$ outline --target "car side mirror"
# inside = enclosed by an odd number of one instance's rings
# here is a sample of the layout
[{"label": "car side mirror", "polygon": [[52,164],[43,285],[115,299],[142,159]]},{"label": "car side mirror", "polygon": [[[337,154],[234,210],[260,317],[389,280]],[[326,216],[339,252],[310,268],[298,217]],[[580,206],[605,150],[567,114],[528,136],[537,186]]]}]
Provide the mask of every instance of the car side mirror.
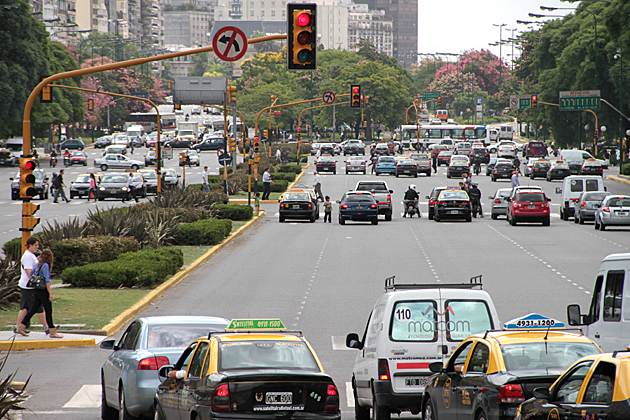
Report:
[{"label": "car side mirror", "polygon": [[115,344],[115,340],[113,339],[109,339],[111,340],[105,340],[101,342],[99,346],[101,349],[110,350],[118,350],[118,348]]},{"label": "car side mirror", "polygon": [[553,201],[549,198],[547,198],[547,201],[549,202]]},{"label": "car side mirror", "polygon": [[560,187],[556,187],[555,192],[556,194],[560,194],[562,193],[562,189]]},{"label": "car side mirror", "polygon": [[158,373],[160,377],[162,377],[166,378],[168,375],[168,373],[174,369],[174,366],[169,364],[170,365],[164,365],[160,368]]},{"label": "car side mirror", "polygon": [[424,197],[427,199],[431,199],[430,198],[428,195]]},{"label": "car side mirror", "polygon": [[336,200],[336,203],[339,204],[342,202],[340,200]]},{"label": "car side mirror", "polygon": [[577,304],[572,304],[567,306],[567,316],[569,325],[574,326],[578,326],[585,325],[584,321],[584,317],[581,313],[580,306]]},{"label": "car side mirror", "polygon": [[363,348],[363,346],[359,339],[358,334],[354,333],[349,333],[346,338],[346,345],[348,348],[359,349],[359,350]]},{"label": "car side mirror", "polygon": [[431,372],[436,373],[442,372],[443,368],[443,363],[441,362],[433,362],[429,364],[429,369]]},{"label": "car side mirror", "polygon": [[12,181],[15,179],[11,177],[8,179]]},{"label": "car side mirror", "polygon": [[395,192],[393,190],[389,190],[390,195],[391,194]]},{"label": "car side mirror", "polygon": [[543,399],[548,400],[550,396],[550,393],[548,388],[540,387],[538,388],[534,388],[532,392],[533,396],[538,399]]},{"label": "car side mirror", "polygon": [[492,196],[488,196],[488,199],[492,200],[495,198]]},{"label": "car side mirror", "polygon": [[511,200],[511,198],[507,197],[506,196],[505,201],[510,202]]}]

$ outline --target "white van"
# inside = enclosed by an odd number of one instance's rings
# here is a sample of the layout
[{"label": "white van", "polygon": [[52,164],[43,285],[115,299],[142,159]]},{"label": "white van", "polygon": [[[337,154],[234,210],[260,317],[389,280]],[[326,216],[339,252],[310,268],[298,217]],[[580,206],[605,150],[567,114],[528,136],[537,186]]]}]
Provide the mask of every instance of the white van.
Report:
[{"label": "white van", "polygon": [[586,175],[572,175],[563,179],[563,187],[556,187],[556,194],[562,194],[562,201],[560,205],[560,216],[562,220],[567,221],[570,217],[574,217],[575,211],[574,207],[577,203],[582,192],[587,192],[606,191],[606,189],[602,176]]},{"label": "white van", "polygon": [[495,129],[489,129],[489,138],[490,142],[498,142],[499,136],[499,130]]},{"label": "white van", "polygon": [[630,343],[630,282],[624,282],[630,279],[630,253],[609,254],[601,263],[596,279],[588,314],[583,315],[579,305],[568,305],[567,310],[569,325],[574,326],[586,325],[586,335],[598,344],[605,353],[617,350],[625,350]]},{"label": "white van", "polygon": [[347,335],[346,346],[358,350],[353,368],[352,383],[355,405],[355,415],[357,419],[368,419],[372,407],[374,420],[388,420],[392,413],[408,411],[415,415],[421,412],[421,398],[430,376],[429,364],[436,361],[445,362],[461,342],[470,335],[500,327],[498,316],[490,295],[482,290],[481,276],[471,278],[470,283],[454,284],[395,284],[393,276],[385,280],[385,294],[378,299],[371,313],[361,339],[355,332]]},{"label": "white van", "polygon": [[565,161],[568,165],[572,175],[574,174],[576,175],[580,173],[584,160],[593,159],[593,156],[588,152],[581,150],[561,150],[559,160]]},{"label": "white van", "polygon": [[500,126],[499,131],[498,140],[513,140],[513,128],[510,124],[506,126]]}]

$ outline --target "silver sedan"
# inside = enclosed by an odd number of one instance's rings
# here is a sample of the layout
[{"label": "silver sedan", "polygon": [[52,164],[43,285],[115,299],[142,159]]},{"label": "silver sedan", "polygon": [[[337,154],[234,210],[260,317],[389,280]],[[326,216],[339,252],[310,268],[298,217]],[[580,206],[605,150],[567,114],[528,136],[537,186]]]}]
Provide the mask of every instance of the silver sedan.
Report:
[{"label": "silver sedan", "polygon": [[367,171],[367,163],[364,157],[357,156],[349,157],[346,163],[345,172],[347,174],[351,172],[361,172],[366,175]]},{"label": "silver sedan", "polygon": [[223,331],[228,324],[228,320],[223,318],[202,316],[158,316],[137,319],[131,323],[117,344],[112,340],[105,340],[100,344],[100,348],[113,351],[102,366],[101,373],[102,396],[101,407],[101,419],[106,420],[126,420],[148,414],[152,419],[154,411],[154,397],[161,381],[158,372],[161,366],[175,364],[186,347],[193,341],[201,336],[207,336],[210,331]]},{"label": "silver sedan", "polygon": [[95,159],[94,163],[95,167],[100,167],[101,171],[106,171],[110,168],[119,169],[130,169],[137,170],[141,168],[145,167],[145,163],[141,161],[128,159],[128,158],[121,154],[108,154],[103,157],[98,159]]},{"label": "silver sedan", "polygon": [[604,231],[609,226],[630,226],[630,196],[616,195],[612,195],[605,198],[595,213],[595,228]]},{"label": "silver sedan", "polygon": [[575,211],[574,222],[576,223],[582,224],[586,221],[594,220],[594,216],[597,209],[605,197],[611,194],[608,192],[583,192],[580,196],[575,207]]},{"label": "silver sedan", "polygon": [[512,192],[512,188],[503,188],[497,190],[493,196],[489,196],[489,199],[492,200],[491,211],[491,218],[496,220],[499,215],[507,215],[508,205],[509,204],[507,200]]}]

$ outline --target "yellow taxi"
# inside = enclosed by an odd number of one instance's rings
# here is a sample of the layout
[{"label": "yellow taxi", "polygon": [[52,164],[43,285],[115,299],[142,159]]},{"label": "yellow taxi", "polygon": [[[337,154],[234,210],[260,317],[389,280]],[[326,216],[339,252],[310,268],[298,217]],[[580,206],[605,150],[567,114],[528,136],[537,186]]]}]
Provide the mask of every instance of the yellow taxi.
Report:
[{"label": "yellow taxi", "polygon": [[538,177],[546,177],[547,173],[551,167],[551,163],[546,160],[541,159],[534,162],[531,169],[530,174],[530,179],[534,179]]},{"label": "yellow taxi", "polygon": [[583,357],[601,353],[601,349],[579,331],[565,330],[562,322],[536,314],[529,314],[507,322],[502,330],[473,335],[464,340],[453,353],[445,365],[441,361],[429,364],[430,370],[435,373],[425,391],[422,404],[424,420],[432,420],[454,418],[495,420],[513,418],[522,402],[532,397],[535,388],[547,387],[555,381],[567,367]]},{"label": "yellow taxi", "polygon": [[313,188],[310,187],[305,184],[296,184],[290,189],[284,193],[280,196],[280,201],[283,200],[285,194],[289,192],[293,193],[296,192],[307,192],[311,198],[313,202],[317,202],[317,197]]},{"label": "yellow taxi", "polygon": [[555,179],[563,179],[566,177],[571,175],[570,169],[566,161],[556,160],[558,161],[553,162],[548,170],[546,174],[546,178],[549,182]]},{"label": "yellow taxi", "polygon": [[598,419],[615,420],[623,420],[630,419],[630,406],[627,402],[630,398],[630,352],[624,351],[595,355],[583,358],[574,363],[550,388],[538,388],[534,390],[534,398],[522,403],[516,415],[515,420],[532,419],[582,419],[594,420]]},{"label": "yellow taxi", "polygon": [[300,332],[288,332],[280,319],[233,319],[224,332],[210,332],[207,337],[201,337],[188,346],[175,365],[162,366],[159,371],[160,376],[167,378],[159,385],[155,398],[155,419],[166,420],[219,418],[224,419],[284,418],[340,420],[341,416],[339,408],[339,392],[331,377],[326,374],[314,350]]}]

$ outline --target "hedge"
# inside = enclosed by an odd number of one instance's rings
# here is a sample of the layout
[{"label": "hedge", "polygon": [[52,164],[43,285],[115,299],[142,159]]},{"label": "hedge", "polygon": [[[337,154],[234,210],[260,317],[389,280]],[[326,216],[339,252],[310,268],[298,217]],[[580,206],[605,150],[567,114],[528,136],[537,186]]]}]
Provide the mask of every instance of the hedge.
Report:
[{"label": "hedge", "polygon": [[89,236],[84,238],[68,239],[52,242],[46,245],[51,249],[54,256],[53,271],[58,273],[69,267],[79,266],[99,262],[104,262],[114,260],[123,253],[139,251],[140,245],[133,237],[99,236]]},{"label": "hedge", "polygon": [[288,164],[284,165],[278,165],[277,170],[279,172],[293,172],[297,174],[301,173],[302,171],[301,165],[297,164]]},{"label": "hedge", "polygon": [[276,173],[270,173],[271,177],[274,182],[278,180],[285,180],[289,182],[294,182],[297,175],[295,172],[278,172]]},{"label": "hedge", "polygon": [[[271,192],[283,192],[287,189],[289,182],[284,180],[274,180],[271,186]],[[259,179],[258,184],[258,191],[262,193],[263,189],[263,184],[261,179]],[[248,191],[248,184],[244,183],[240,188],[244,191]],[[252,179],[252,191],[254,191],[254,182]]]},{"label": "hedge", "polygon": [[183,245],[216,245],[223,241],[230,233],[232,229],[232,221],[228,219],[207,219],[181,225],[179,231],[174,238],[177,243]]},{"label": "hedge", "polygon": [[90,264],[82,266],[66,268],[62,273],[61,277],[64,283],[71,284],[76,287],[116,288],[121,287],[152,287],[163,282],[177,272],[183,264],[183,253],[180,249],[166,248],[161,248],[121,254],[117,260]]},{"label": "hedge", "polygon": [[624,175],[630,175],[630,163],[622,165],[621,169],[621,173]]},{"label": "hedge", "polygon": [[232,204],[215,204],[212,209],[215,211],[215,217],[218,219],[229,219],[233,221],[241,221],[250,220],[253,216],[253,209],[250,205]]},{"label": "hedge", "polygon": [[16,261],[20,260],[22,252],[22,237],[17,237],[5,243],[2,248],[5,256]]}]

